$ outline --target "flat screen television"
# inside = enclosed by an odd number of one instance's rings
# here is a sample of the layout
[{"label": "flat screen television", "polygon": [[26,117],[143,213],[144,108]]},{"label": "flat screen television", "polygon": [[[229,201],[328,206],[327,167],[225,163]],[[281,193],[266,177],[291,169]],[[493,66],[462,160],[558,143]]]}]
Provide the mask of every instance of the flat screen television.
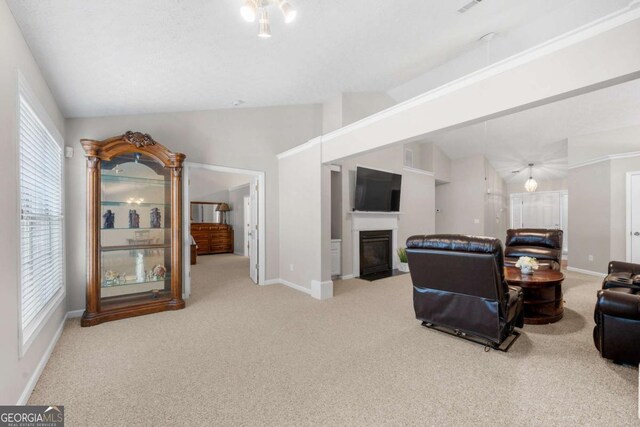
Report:
[{"label": "flat screen television", "polygon": [[356,174],[355,203],[355,211],[399,212],[400,204],[401,182],[402,176],[398,174],[365,168],[363,167],[357,167]]}]

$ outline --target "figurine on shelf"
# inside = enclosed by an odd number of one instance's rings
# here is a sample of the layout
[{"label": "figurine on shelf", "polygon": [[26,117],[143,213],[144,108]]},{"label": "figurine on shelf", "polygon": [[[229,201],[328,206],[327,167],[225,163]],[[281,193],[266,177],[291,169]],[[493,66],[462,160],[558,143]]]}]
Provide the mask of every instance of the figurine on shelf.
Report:
[{"label": "figurine on shelf", "polygon": [[103,216],[104,220],[103,229],[114,229],[115,215],[111,210],[107,210]]},{"label": "figurine on shelf", "polygon": [[153,267],[152,272],[152,276],[154,280],[160,280],[165,278],[166,273],[166,269],[163,265],[159,264]]},{"label": "figurine on shelf", "polygon": [[142,252],[138,252],[136,260],[136,278],[137,282],[144,282],[146,281],[144,265],[144,256]]},{"label": "figurine on shelf", "polygon": [[151,209],[150,216],[150,220],[151,228],[161,228],[161,214],[160,209],[156,207]]},{"label": "figurine on shelf", "polygon": [[139,228],[139,215],[134,208],[133,210],[129,210],[129,228]]},{"label": "figurine on shelf", "polygon": [[103,286],[111,286],[118,283],[118,276],[116,272],[111,270],[109,270],[104,273],[104,281]]}]

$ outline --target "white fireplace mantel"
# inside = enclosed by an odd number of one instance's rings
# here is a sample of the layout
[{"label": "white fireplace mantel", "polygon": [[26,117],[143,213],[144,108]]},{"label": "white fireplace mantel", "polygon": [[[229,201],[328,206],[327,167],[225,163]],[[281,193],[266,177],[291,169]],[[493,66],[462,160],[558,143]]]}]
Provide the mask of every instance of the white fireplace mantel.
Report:
[{"label": "white fireplace mantel", "polygon": [[381,212],[359,211],[353,211],[349,213],[352,219],[352,225],[353,269],[354,277],[359,277],[360,273],[360,231],[385,230],[392,230],[392,262],[393,268],[397,268],[397,262],[396,258],[397,248],[397,235],[400,212]]}]

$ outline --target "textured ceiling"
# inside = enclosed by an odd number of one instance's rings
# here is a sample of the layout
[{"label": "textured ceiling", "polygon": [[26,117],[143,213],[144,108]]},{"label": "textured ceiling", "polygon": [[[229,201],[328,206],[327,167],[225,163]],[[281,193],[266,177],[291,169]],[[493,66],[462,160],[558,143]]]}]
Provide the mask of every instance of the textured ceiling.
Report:
[{"label": "textured ceiling", "polygon": [[[496,170],[509,181],[524,181],[528,176],[527,163],[535,163],[534,176],[538,179],[558,179],[566,177],[568,172],[568,155],[567,138],[631,126],[640,125],[640,79],[528,110],[486,122],[430,136],[428,140],[435,143],[452,159],[462,158],[480,154],[484,154]],[[518,174],[512,174],[511,170],[523,170]]]},{"label": "textured ceiling", "polygon": [[234,100],[242,99],[248,107],[275,105],[316,103],[343,92],[387,90],[416,77],[477,43],[479,37],[489,32],[505,32],[567,4],[573,0],[486,0],[462,16],[455,11],[469,0],[346,0],[336,1],[290,0],[299,11],[296,22],[286,27],[278,10],[271,11],[273,38],[265,40],[257,38],[257,24],[245,23],[239,15],[240,0],[7,0],[65,116],[75,117],[230,108]]}]

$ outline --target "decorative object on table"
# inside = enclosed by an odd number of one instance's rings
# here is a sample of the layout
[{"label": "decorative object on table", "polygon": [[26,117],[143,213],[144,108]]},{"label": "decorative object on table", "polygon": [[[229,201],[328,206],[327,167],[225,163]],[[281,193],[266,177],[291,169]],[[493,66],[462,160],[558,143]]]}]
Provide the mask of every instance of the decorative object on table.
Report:
[{"label": "decorative object on table", "polygon": [[129,228],[139,228],[139,215],[134,208],[133,210],[129,210]]},{"label": "decorative object on table", "polygon": [[222,213],[222,224],[227,224],[227,212],[232,211],[227,203],[220,203],[215,210]]},{"label": "decorative object on table", "polygon": [[536,258],[531,257],[523,256],[518,259],[515,265],[516,268],[520,268],[522,274],[529,275],[533,274],[533,270],[538,270],[538,263]]},{"label": "decorative object on table", "polygon": [[166,274],[166,269],[163,265],[159,264],[158,264],[153,267],[151,272],[152,274],[152,278],[155,280],[164,279]]},{"label": "decorative object on table", "polygon": [[144,267],[144,256],[142,252],[138,252],[136,259],[136,280],[139,282],[143,282],[147,279],[146,278]]},{"label": "decorative object on table", "polygon": [[161,214],[160,209],[156,207],[151,209],[150,216],[150,220],[151,228],[161,228]]},{"label": "decorative object on table", "polygon": [[107,210],[103,216],[104,221],[103,228],[106,229],[114,229],[115,215],[111,210]]},{"label": "decorative object on table", "polygon": [[400,262],[399,267],[399,271],[404,272],[409,272],[408,257],[407,258],[406,248],[398,248],[397,252]]},{"label": "decorative object on table", "polygon": [[106,286],[111,286],[115,284],[118,284],[118,275],[115,271],[111,270],[109,270],[104,273],[104,283],[102,283]]}]

